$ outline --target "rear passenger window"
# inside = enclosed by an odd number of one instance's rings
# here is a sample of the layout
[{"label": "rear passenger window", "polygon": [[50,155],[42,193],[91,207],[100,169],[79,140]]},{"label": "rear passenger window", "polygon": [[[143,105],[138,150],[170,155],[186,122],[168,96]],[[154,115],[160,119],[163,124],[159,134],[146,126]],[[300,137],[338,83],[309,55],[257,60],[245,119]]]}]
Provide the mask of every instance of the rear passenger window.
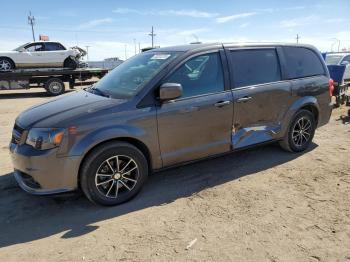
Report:
[{"label": "rear passenger window", "polygon": [[306,48],[296,47],[283,47],[284,51],[286,60],[286,66],[289,79],[299,78],[318,75],[323,75],[325,72],[322,64],[318,56],[311,50]]},{"label": "rear passenger window", "polygon": [[245,50],[231,51],[230,57],[233,67],[233,79],[236,87],[248,86],[252,85],[268,83],[282,80],[281,79],[281,73],[277,55],[275,49],[260,49],[258,50]]}]

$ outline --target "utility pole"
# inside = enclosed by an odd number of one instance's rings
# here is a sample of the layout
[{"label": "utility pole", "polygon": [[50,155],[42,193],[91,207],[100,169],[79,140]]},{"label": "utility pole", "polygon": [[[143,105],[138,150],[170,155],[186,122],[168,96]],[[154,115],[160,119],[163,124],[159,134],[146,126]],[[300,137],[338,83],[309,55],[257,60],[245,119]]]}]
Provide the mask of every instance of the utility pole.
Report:
[{"label": "utility pole", "polygon": [[298,45],[300,37],[300,36],[297,34],[296,39]]},{"label": "utility pole", "polygon": [[35,22],[35,18],[36,17],[32,16],[31,11],[29,13],[28,20],[28,24],[31,25],[32,32],[33,42],[35,42],[34,26]]},{"label": "utility pole", "polygon": [[88,62],[89,60],[89,47],[91,46],[86,45],[88,46],[84,46],[86,47],[87,57],[86,58]]},{"label": "utility pole", "polygon": [[140,53],[141,52],[140,43],[139,41],[138,46],[138,53]]},{"label": "utility pole", "polygon": [[154,29],[152,25],[152,28],[151,33],[147,34],[150,36],[151,36],[152,40],[152,49],[154,46],[154,37],[157,35],[154,33]]},{"label": "utility pole", "polygon": [[127,60],[127,44],[125,44],[125,60]]}]

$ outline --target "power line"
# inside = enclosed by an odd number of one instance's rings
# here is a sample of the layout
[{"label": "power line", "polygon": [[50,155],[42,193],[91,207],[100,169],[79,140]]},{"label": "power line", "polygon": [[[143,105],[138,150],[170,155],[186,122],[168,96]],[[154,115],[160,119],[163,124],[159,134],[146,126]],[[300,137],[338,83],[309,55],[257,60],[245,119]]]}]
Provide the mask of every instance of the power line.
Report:
[{"label": "power line", "polygon": [[36,17],[32,16],[31,11],[29,13],[28,20],[28,24],[31,25],[32,32],[33,42],[35,42],[34,26],[35,22],[35,18]]}]

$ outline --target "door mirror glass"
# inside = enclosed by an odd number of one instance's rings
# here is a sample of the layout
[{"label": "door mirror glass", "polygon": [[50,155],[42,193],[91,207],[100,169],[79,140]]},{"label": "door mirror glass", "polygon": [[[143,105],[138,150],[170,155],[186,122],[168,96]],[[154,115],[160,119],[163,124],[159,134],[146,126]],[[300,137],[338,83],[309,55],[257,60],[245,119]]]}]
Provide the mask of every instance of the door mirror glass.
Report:
[{"label": "door mirror glass", "polygon": [[345,66],[349,64],[350,64],[348,61],[343,61],[342,60],[341,65],[345,65]]},{"label": "door mirror glass", "polygon": [[182,85],[178,83],[165,83],[161,85],[159,92],[159,99],[162,101],[172,100],[178,98],[182,96]]}]

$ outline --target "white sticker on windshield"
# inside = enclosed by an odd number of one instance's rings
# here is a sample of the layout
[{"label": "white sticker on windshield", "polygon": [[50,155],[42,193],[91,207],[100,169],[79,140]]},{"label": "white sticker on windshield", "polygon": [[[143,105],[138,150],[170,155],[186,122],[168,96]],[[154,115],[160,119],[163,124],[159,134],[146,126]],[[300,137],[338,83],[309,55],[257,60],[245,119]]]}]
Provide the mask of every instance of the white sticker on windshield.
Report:
[{"label": "white sticker on windshield", "polygon": [[168,54],[156,54],[152,56],[151,59],[154,60],[164,60],[170,57],[172,55]]}]

